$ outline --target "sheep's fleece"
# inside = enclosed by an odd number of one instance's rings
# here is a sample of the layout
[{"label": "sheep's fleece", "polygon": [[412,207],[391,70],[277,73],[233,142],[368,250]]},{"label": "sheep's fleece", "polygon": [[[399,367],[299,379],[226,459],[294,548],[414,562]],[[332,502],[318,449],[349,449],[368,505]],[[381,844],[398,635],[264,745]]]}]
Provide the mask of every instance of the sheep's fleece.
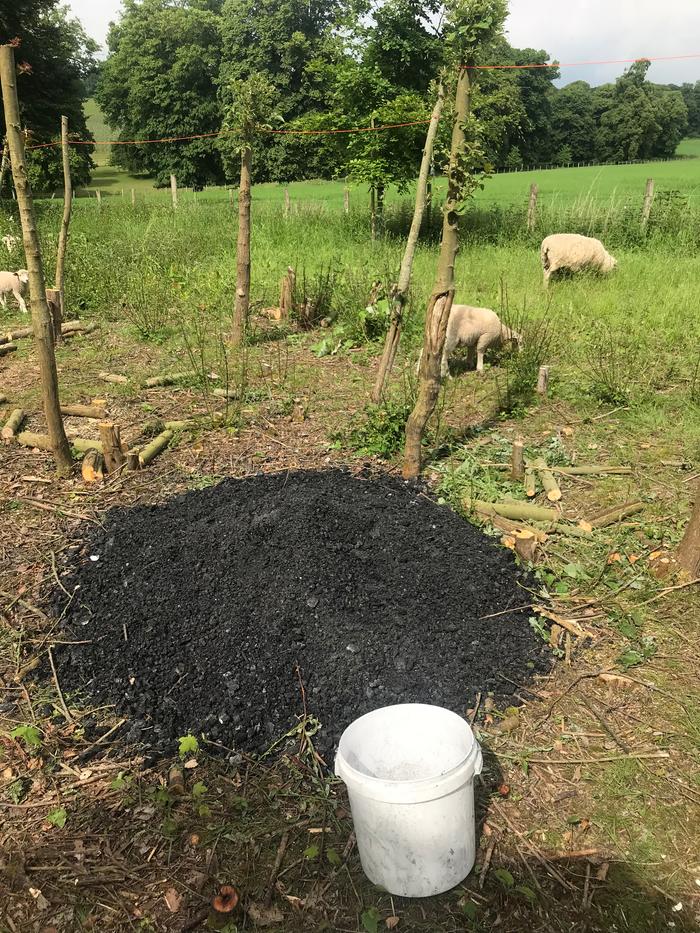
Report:
[{"label": "sheep's fleece", "polygon": [[541,258],[545,285],[554,273],[563,270],[574,273],[585,270],[595,271],[603,273],[612,271],[618,263],[606,250],[601,242],[597,239],[576,234],[554,234],[544,239],[541,246]]}]

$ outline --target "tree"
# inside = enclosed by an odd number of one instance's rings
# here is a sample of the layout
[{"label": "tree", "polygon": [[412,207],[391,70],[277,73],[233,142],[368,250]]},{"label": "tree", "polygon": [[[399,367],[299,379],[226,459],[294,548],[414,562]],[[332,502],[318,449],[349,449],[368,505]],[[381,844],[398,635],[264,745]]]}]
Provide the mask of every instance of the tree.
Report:
[{"label": "tree", "polygon": [[51,445],[59,475],[68,475],[72,468],[72,459],[61,415],[54,347],[53,325],[47,305],[43,267],[38,234],[35,221],[32,194],[26,169],[17,90],[17,71],[13,47],[3,44],[0,48],[0,82],[2,89],[3,107],[7,138],[20,215],[29,280],[32,327],[39,363],[44,408]]},{"label": "tree", "polygon": [[363,61],[365,65],[376,68],[383,79],[393,87],[424,94],[439,71],[442,58],[442,45],[440,35],[434,24],[440,13],[440,3],[436,0],[386,0],[375,4],[371,12],[371,23],[360,22],[357,29],[364,34]]},{"label": "tree", "polygon": [[552,96],[552,115],[551,160],[562,164],[569,161],[580,162],[594,161],[596,155],[595,142],[597,127],[593,93],[593,89],[585,81],[576,81],[554,92]]},{"label": "tree", "polygon": [[[111,26],[108,38],[109,56],[101,70],[96,97],[109,124],[122,140],[146,138],[155,139],[217,133],[221,124],[221,108],[217,97],[221,50],[220,0],[124,0],[124,11],[119,22]],[[113,158],[131,172],[152,174],[157,186],[166,186],[173,172],[183,186],[220,183],[224,177],[220,153],[214,139],[205,138],[154,145],[113,147]]]},{"label": "tree", "polygon": [[251,194],[253,149],[272,116],[277,91],[263,75],[252,75],[244,80],[232,80],[224,91],[230,102],[219,143],[229,170],[234,162],[240,157],[239,222],[237,249],[237,275],[232,337],[233,346],[244,344],[250,300],[251,254]]},{"label": "tree", "polygon": [[[18,39],[17,60],[19,69],[18,88],[22,126],[27,132],[30,146],[56,141],[56,147],[28,151],[26,165],[32,187],[36,190],[50,190],[61,185],[62,161],[60,146],[61,115],[67,115],[74,133],[84,140],[90,138],[84,116],[85,80],[95,66],[96,43],[87,37],[80,23],[68,16],[67,7],[58,7],[58,0],[0,0],[0,44]],[[73,148],[71,159],[74,177],[80,183],[87,184],[93,166],[90,145]],[[0,114],[0,134],[5,135],[4,120]]]},{"label": "tree", "polygon": [[470,114],[473,67],[486,48],[501,34],[507,11],[507,0],[454,0],[449,10],[446,44],[458,69],[455,91],[455,110],[448,173],[448,192],[443,211],[443,227],[440,253],[434,286],[426,314],[423,350],[420,366],[418,395],[415,406],[407,422],[403,472],[404,478],[416,478],[420,472],[422,440],[425,428],[434,410],[441,384],[441,363],[448,321],[455,290],[454,266],[459,246],[459,218],[473,192],[481,183],[486,167],[483,149],[479,140],[478,127]]}]

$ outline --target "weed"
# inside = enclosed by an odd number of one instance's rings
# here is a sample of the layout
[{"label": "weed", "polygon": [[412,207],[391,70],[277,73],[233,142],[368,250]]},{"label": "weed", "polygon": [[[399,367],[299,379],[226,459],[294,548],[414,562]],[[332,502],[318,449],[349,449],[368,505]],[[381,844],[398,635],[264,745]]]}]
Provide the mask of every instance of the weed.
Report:
[{"label": "weed", "polygon": [[42,734],[35,726],[29,725],[20,725],[10,732],[10,736],[14,739],[20,739],[30,751],[35,751],[42,747]]},{"label": "weed", "polygon": [[196,755],[199,751],[199,743],[196,737],[191,735],[187,735],[179,738],[178,753],[181,759],[183,759],[191,755]]},{"label": "weed", "polygon": [[385,459],[390,459],[402,448],[405,437],[405,425],[413,406],[407,401],[388,400],[379,405],[368,405],[353,420],[348,431],[342,438],[345,444],[362,456],[375,456]]}]

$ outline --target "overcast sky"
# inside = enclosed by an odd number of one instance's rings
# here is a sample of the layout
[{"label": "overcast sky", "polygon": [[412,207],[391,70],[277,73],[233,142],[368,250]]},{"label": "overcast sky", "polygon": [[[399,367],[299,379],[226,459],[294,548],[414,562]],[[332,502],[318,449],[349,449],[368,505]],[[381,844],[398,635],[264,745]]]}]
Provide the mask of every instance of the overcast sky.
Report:
[{"label": "overcast sky", "polygon": [[[700,53],[700,0],[566,0],[556,3],[551,0],[511,0],[508,30],[511,43],[517,47],[544,48],[550,56],[564,62],[677,55]],[[120,0],[67,0],[89,34],[103,45],[109,21],[115,19],[121,6]],[[665,83],[700,80],[700,58],[683,61],[654,63],[650,72],[651,80]],[[623,71],[624,64],[561,69],[564,83],[581,78],[594,85],[612,80]]]}]

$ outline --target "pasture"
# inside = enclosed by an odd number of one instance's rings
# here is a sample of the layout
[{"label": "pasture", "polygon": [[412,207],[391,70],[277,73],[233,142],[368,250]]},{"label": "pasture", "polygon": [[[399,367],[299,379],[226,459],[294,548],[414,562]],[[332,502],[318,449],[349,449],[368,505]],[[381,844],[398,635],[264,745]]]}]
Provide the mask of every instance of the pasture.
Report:
[{"label": "pasture", "polygon": [[[182,194],[179,208],[141,179],[135,209],[127,196],[135,181],[102,163],[94,182],[109,198],[77,198],[67,257],[66,314],[100,324],[96,332],[61,343],[56,351],[63,402],[105,398],[126,439],[138,438],[143,419],[224,415],[224,426],[209,420],[191,435],[186,433],[148,470],[111,479],[103,488],[53,480],[48,456],[14,446],[2,457],[3,537],[18,543],[1,575],[15,615],[0,631],[0,649],[16,701],[6,715],[8,730],[33,722],[40,746],[4,753],[6,810],[28,803],[33,771],[42,773],[40,792],[63,818],[27,820],[15,834],[32,851],[42,891],[78,919],[74,928],[172,930],[207,903],[196,890],[201,875],[234,883],[258,905],[273,891],[282,913],[267,917],[282,931],[559,931],[697,931],[700,780],[700,698],[697,683],[700,594],[693,582],[653,576],[654,562],[678,547],[700,471],[700,171],[700,142],[693,139],[677,162],[514,173],[491,178],[466,215],[456,271],[458,301],[493,308],[519,328],[552,372],[548,398],[535,397],[525,361],[493,353],[483,378],[456,363],[431,428],[426,479],[433,494],[464,512],[464,499],[524,498],[502,470],[516,437],[555,467],[597,463],[632,468],[627,474],[562,478],[564,513],[584,519],[626,502],[642,502],[641,512],[586,536],[551,535],[540,545],[530,603],[551,606],[549,623],[534,614],[531,624],[553,650],[554,670],[528,686],[515,684],[522,706],[500,709],[484,694],[470,711],[488,759],[479,788],[480,868],[457,890],[422,903],[397,900],[366,882],[355,851],[344,792],[303,750],[258,760],[226,750],[227,758],[209,758],[205,743],[185,756],[193,765],[184,796],[170,793],[168,763],[130,759],[107,733],[116,723],[107,710],[92,713],[68,723],[49,681],[25,679],[27,639],[43,650],[39,601],[83,521],[100,524],[108,507],[162,502],[175,493],[210,487],[225,476],[335,466],[377,474],[398,472],[402,427],[415,390],[415,366],[437,255],[439,209],[426,224],[416,258],[408,321],[386,401],[380,408],[367,405],[387,319],[365,312],[373,281],[394,282],[411,210],[405,197],[392,192],[378,240],[370,240],[366,191],[353,189],[349,215],[343,212],[343,182],[290,184],[291,212],[285,215],[282,185],[254,188],[251,334],[244,355],[227,345],[234,291],[237,214],[225,189]],[[538,246],[544,235],[563,229],[600,236],[620,262],[615,275],[571,277],[543,290]],[[36,358],[26,341],[0,364],[0,391],[11,408],[27,409],[32,431],[41,424]],[[297,304],[316,308],[316,326],[277,326],[262,312],[278,303],[280,279],[289,265],[297,271]],[[58,201],[40,201],[39,223],[46,268],[54,263],[61,209]],[[645,179],[657,182],[657,199],[646,232],[639,221]],[[144,377],[187,370],[191,375],[179,385],[144,390]],[[541,187],[535,230],[525,227],[530,182]],[[228,405],[212,396],[212,384],[237,391]],[[78,886],[73,882],[76,839],[84,840]],[[279,876],[272,869],[283,838],[289,851]],[[3,233],[18,226],[6,201],[2,208]],[[103,370],[128,377],[122,386],[100,381]],[[499,542],[508,533],[471,514]],[[10,311],[2,319],[3,332],[24,321]],[[80,884],[99,867],[100,885]]]}]

